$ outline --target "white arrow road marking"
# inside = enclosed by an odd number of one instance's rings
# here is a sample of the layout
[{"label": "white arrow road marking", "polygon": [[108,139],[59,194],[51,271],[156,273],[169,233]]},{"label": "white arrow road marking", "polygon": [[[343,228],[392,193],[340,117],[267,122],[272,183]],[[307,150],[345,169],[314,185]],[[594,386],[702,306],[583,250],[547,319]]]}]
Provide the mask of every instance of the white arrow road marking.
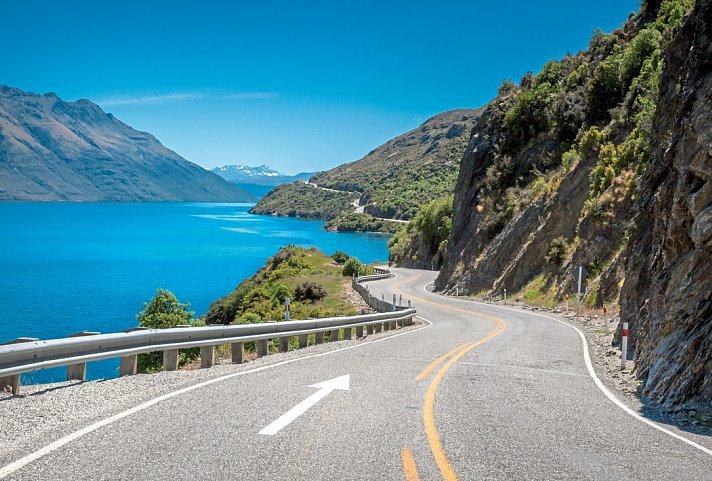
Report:
[{"label": "white arrow road marking", "polygon": [[303,414],[322,399],[335,390],[349,390],[350,375],[347,374],[330,380],[311,385],[308,387],[318,388],[319,390],[295,406],[259,432],[259,434],[272,436],[276,434],[282,429],[294,421],[295,419]]}]

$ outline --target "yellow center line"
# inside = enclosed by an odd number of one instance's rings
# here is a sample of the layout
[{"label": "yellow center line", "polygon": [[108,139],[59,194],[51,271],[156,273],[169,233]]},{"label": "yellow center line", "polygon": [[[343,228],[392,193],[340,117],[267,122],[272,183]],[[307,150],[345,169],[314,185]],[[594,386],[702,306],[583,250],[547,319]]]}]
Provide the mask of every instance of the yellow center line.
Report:
[{"label": "yellow center line", "polygon": [[468,343],[464,343],[449,351],[434,361],[418,374],[416,378],[417,381],[421,381],[426,379],[437,367],[449,357],[454,354],[468,346]]},{"label": "yellow center line", "polygon": [[[422,380],[421,376],[427,377],[433,369],[437,368],[446,358],[452,356],[438,371],[431,382],[426,393],[423,409],[423,419],[426,435],[432,452],[444,481],[457,481],[458,477],[447,457],[436,428],[434,408],[436,392],[441,381],[450,367],[471,350],[487,342],[505,331],[506,325],[504,321],[496,317],[463,309],[453,307],[408,294],[421,302],[449,310],[488,319],[496,323],[496,327],[483,338],[474,343],[458,346],[436,360],[417,376],[416,380]],[[406,294],[397,288],[405,282],[393,286],[395,290],[402,294]]]},{"label": "yellow center line", "polygon": [[405,481],[420,481],[415,462],[412,450],[407,448],[401,448],[401,456],[403,465],[403,469],[405,476]]}]

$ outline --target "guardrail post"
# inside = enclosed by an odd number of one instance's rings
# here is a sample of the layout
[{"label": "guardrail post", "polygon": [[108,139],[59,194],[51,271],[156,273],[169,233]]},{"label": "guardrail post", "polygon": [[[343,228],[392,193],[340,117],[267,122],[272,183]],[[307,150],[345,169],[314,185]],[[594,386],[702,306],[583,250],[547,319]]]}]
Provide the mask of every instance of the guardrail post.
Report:
[{"label": "guardrail post", "polygon": [[344,340],[351,340],[352,336],[352,328],[348,327],[349,328],[344,328],[343,333],[344,331]]},{"label": "guardrail post", "polygon": [[374,325],[372,324],[368,324],[366,327],[367,335],[373,335],[374,333]]},{"label": "guardrail post", "polygon": [[339,335],[339,329],[335,329],[335,330],[330,331],[329,340],[331,342],[338,341]]},{"label": "guardrail post", "polygon": [[267,339],[262,339],[257,341],[257,356],[259,357],[263,357],[268,355],[269,351],[269,340]]},{"label": "guardrail post", "polygon": [[137,373],[137,356],[135,355],[120,357],[120,366],[119,373],[120,377],[134,375]]},{"label": "guardrail post", "polygon": [[318,344],[322,344],[324,341],[324,332],[322,331],[315,333],[315,343]]},{"label": "guardrail post", "polygon": [[356,338],[359,339],[363,338],[363,326],[357,326],[356,329]]},{"label": "guardrail post", "polygon": [[386,331],[390,330],[391,325],[389,321],[384,321],[383,324],[383,330]]},{"label": "guardrail post", "polygon": [[306,334],[301,334],[303,335],[299,335],[299,348],[302,349],[307,347],[308,345],[308,335]]},{"label": "guardrail post", "polygon": [[244,361],[244,342],[231,343],[231,352],[232,362],[238,364],[242,364]]},{"label": "guardrail post", "polygon": [[289,350],[289,345],[290,337],[283,337],[279,338],[279,351],[282,352],[288,352]]},{"label": "guardrail post", "polygon": [[[76,364],[68,365],[67,368],[66,380],[69,381],[73,380],[86,381],[86,363],[78,363]],[[96,335],[101,334],[98,332],[86,331],[82,331],[71,335],[68,337],[80,337]]]},{"label": "guardrail post", "polygon": [[201,368],[209,368],[213,366],[215,362],[215,346],[201,346],[200,349]]},{"label": "guardrail post", "polygon": [[[4,391],[9,387],[12,394],[17,395],[20,393],[20,374],[0,377],[0,391]],[[15,344],[27,342],[34,342],[39,340],[39,338],[21,337],[6,343],[7,344]]]},{"label": "guardrail post", "polygon": [[174,371],[178,369],[179,353],[179,349],[172,349],[163,351],[163,371]]}]

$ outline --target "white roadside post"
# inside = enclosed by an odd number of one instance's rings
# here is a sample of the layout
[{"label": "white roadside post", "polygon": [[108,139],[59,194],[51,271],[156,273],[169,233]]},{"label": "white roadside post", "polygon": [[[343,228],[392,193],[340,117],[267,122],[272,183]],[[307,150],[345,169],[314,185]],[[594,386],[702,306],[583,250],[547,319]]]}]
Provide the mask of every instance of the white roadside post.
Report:
[{"label": "white roadside post", "polygon": [[504,302],[508,301],[507,300],[507,289],[505,288],[503,292],[504,292]]},{"label": "white roadside post", "polygon": [[459,297],[459,286],[456,286],[455,289],[455,296],[458,297]]},{"label": "white roadside post", "polygon": [[392,299],[392,310],[395,311],[397,310],[396,303],[396,295],[394,292]]},{"label": "white roadside post", "polygon": [[628,323],[624,321],[621,336],[621,370],[625,370],[627,366],[627,352],[628,330]]},{"label": "white roadside post", "polygon": [[399,295],[398,307],[402,307],[402,294]]},{"label": "white roadside post", "polygon": [[291,300],[289,297],[285,297],[285,320],[289,321],[290,319],[290,308]]}]

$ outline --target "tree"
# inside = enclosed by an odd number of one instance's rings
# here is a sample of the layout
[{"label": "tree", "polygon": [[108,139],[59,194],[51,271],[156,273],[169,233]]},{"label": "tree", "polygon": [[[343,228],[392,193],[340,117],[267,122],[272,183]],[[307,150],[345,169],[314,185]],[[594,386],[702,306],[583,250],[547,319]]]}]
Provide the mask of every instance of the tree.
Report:
[{"label": "tree", "polygon": [[[189,311],[190,303],[181,303],[171,291],[159,288],[149,303],[144,303],[144,307],[136,316],[140,326],[160,329],[173,327],[186,324],[194,324],[194,311]],[[154,372],[162,369],[162,352],[153,352],[139,355],[137,361],[137,372]],[[199,347],[180,351],[179,366],[197,358],[199,354]]]},{"label": "tree", "polygon": [[360,274],[358,272],[364,270],[363,264],[357,259],[351,256],[345,263],[343,267],[343,275],[351,277],[351,276]]},{"label": "tree", "polygon": [[177,326],[183,324],[190,324],[194,315],[194,311],[189,311],[190,303],[181,303],[171,291],[163,289],[158,289],[155,295],[149,303],[145,303],[142,311],[138,313],[136,317],[140,326],[152,328],[168,328]]}]

